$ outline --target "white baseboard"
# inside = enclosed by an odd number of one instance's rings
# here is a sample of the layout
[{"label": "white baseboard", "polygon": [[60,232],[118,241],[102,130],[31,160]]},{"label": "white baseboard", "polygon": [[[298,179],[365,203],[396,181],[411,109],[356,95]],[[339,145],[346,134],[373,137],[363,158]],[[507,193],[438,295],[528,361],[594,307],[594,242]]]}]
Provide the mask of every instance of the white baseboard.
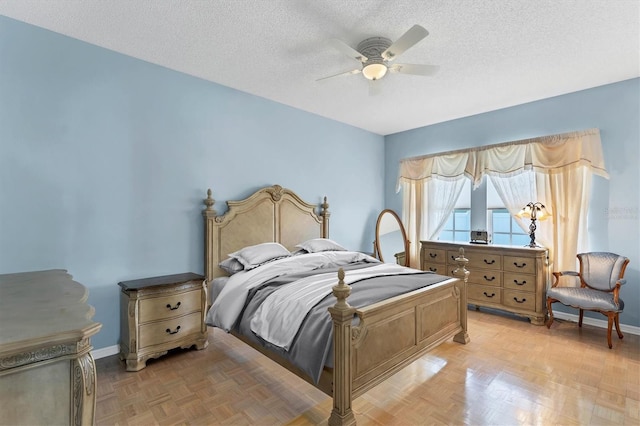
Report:
[{"label": "white baseboard", "polygon": [[[608,327],[608,323],[606,320],[596,319],[585,316],[583,318],[583,324],[585,324],[605,329]],[[556,318],[578,323],[579,319],[579,315],[560,312],[553,310],[554,318]],[[640,335],[640,327],[633,326],[624,324],[620,324],[621,331],[636,335]]]},{"label": "white baseboard", "polygon": [[117,354],[119,353],[119,345],[114,345],[107,347],[98,349],[94,349],[91,353],[94,359],[98,359]]}]

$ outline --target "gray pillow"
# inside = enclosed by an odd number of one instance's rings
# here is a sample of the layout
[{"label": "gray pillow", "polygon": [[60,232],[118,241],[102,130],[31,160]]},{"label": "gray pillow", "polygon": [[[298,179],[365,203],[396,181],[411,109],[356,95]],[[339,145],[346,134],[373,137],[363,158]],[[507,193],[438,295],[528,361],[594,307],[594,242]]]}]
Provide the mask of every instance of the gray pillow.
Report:
[{"label": "gray pillow", "polygon": [[230,257],[219,263],[219,267],[230,275],[232,275],[243,270],[244,270],[244,265],[239,261],[235,258]]},{"label": "gray pillow", "polygon": [[246,247],[229,255],[231,258],[235,258],[243,265],[245,270],[249,270],[268,262],[282,258],[291,256],[291,254],[285,247],[278,243],[270,242]]},{"label": "gray pillow", "polygon": [[324,238],[314,238],[306,241],[300,244],[296,245],[296,247],[303,249],[310,253],[313,253],[325,251],[348,251],[346,249],[334,241],[330,239]]}]

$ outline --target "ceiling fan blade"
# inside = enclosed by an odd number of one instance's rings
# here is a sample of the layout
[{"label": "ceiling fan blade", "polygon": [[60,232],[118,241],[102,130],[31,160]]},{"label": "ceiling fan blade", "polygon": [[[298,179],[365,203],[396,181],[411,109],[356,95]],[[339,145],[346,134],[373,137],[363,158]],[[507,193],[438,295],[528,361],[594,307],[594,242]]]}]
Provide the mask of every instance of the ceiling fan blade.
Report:
[{"label": "ceiling fan blade", "polygon": [[412,27],[381,54],[382,58],[388,61],[391,61],[417,43],[426,37],[429,33],[426,29],[417,24]]},{"label": "ceiling fan blade", "polygon": [[381,84],[379,80],[369,80],[369,96],[375,96],[381,94],[382,90],[382,88]]},{"label": "ceiling fan blade", "polygon": [[394,64],[389,67],[390,71],[399,73],[416,75],[429,76],[433,75],[437,73],[440,67],[436,65],[409,64],[408,64]]},{"label": "ceiling fan blade", "polygon": [[346,55],[353,58],[358,61],[364,63],[369,59],[364,55],[342,41],[338,39],[331,39],[332,46]]},{"label": "ceiling fan blade", "polygon": [[320,78],[315,81],[319,81],[335,77],[345,75],[351,75],[358,74],[362,71],[359,69],[355,69],[351,70],[332,75]]}]

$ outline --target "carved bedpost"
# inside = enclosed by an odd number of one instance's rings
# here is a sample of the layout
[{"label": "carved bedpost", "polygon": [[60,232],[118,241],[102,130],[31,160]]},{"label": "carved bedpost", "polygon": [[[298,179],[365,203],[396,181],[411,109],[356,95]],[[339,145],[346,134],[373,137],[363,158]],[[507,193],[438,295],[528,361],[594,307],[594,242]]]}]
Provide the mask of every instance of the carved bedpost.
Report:
[{"label": "carved bedpost", "polygon": [[218,214],[213,207],[215,201],[212,197],[212,189],[207,189],[207,198],[203,200],[206,207],[202,212],[205,222],[205,275],[205,280],[208,284],[213,278],[213,266],[217,264],[217,260],[209,258],[213,256],[212,249],[209,245],[209,241],[214,241],[211,235],[215,228],[212,224]]},{"label": "carved bedpost", "polygon": [[464,344],[471,342],[467,330],[467,287],[468,277],[470,273],[466,268],[468,261],[464,254],[464,249],[462,246],[459,250],[459,255],[455,260],[459,266],[453,271],[453,275],[461,279],[461,283],[458,287],[460,291],[460,320],[462,328],[462,331],[454,336],[453,341]]},{"label": "carved bedpost", "polygon": [[338,272],[339,284],[333,287],[333,294],[337,299],[337,303],[328,309],[333,319],[333,344],[334,356],[333,379],[333,409],[328,422],[330,426],[349,425],[355,425],[356,421],[352,409],[352,398],[351,329],[351,325],[355,311],[346,301],[352,288],[344,283],[345,272],[341,267]]},{"label": "carved bedpost", "polygon": [[321,205],[321,210],[320,215],[322,218],[322,237],[327,238],[329,238],[329,222],[330,212],[328,211],[329,205],[327,202],[327,198],[325,195],[324,200],[324,201]]}]

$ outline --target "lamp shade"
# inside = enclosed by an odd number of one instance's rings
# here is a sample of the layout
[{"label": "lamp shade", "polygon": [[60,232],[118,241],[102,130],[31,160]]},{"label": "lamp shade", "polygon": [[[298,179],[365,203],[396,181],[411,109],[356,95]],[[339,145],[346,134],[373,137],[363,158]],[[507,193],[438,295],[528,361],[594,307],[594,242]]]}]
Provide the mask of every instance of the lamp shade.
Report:
[{"label": "lamp shade", "polygon": [[520,210],[517,214],[518,217],[523,218],[530,218],[536,220],[543,221],[549,218],[550,214],[542,203],[538,202],[530,202]]}]

